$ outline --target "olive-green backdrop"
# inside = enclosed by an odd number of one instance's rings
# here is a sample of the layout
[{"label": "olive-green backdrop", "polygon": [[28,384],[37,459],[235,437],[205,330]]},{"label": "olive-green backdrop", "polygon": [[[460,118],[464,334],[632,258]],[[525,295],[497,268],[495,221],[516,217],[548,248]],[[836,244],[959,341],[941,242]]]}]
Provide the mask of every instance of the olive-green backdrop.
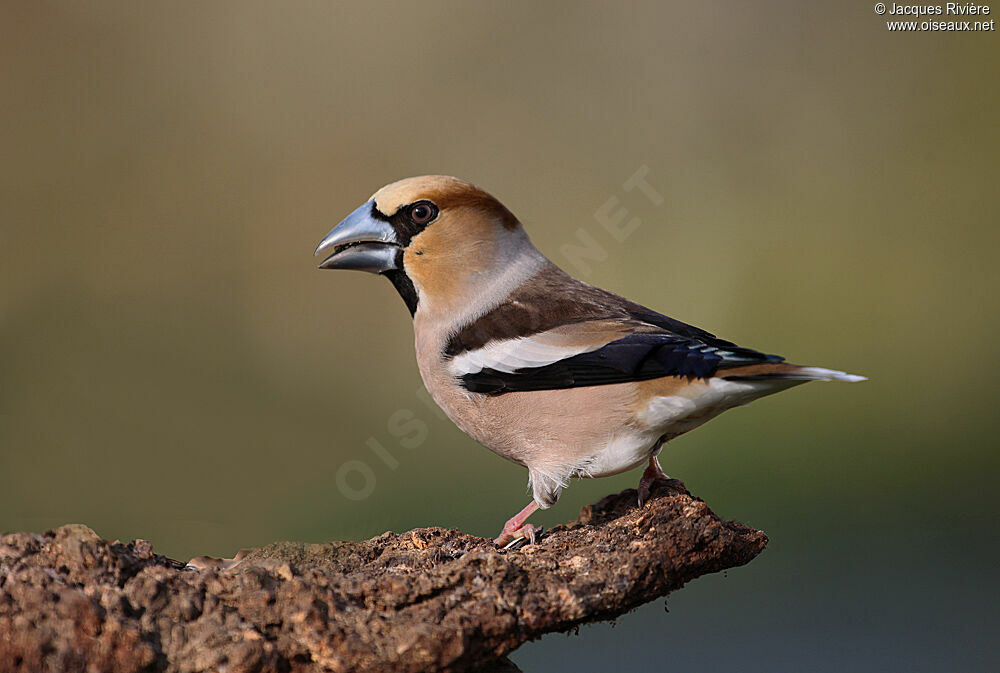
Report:
[{"label": "olive-green backdrop", "polygon": [[[871,377],[863,384],[812,384],[734,411],[666,447],[663,465],[720,513],[767,530],[772,544],[751,566],[697,581],[674,597],[608,624],[526,645],[513,658],[525,671],[610,671],[623,662],[641,670],[844,671],[997,670],[998,433],[997,429],[1000,47],[996,32],[890,32],[871,3],[731,2],[654,3],[6,2],[0,10],[0,530],[41,530],[81,521],[108,538],[144,537],[169,556],[222,555],[277,539],[329,540],[437,524],[490,536],[527,501],[524,471],[477,446],[425,404],[413,358],[409,316],[388,282],[365,274],[317,271],[311,250],[327,231],[382,184],[417,173],[454,173],[488,189],[520,216],[538,248],[584,279],[751,347]],[[573,484],[556,507],[537,517],[544,526],[573,518],[581,505],[634,484],[637,474]],[[617,241],[594,214],[623,207],[639,223]],[[624,186],[638,171],[660,199]]]}]

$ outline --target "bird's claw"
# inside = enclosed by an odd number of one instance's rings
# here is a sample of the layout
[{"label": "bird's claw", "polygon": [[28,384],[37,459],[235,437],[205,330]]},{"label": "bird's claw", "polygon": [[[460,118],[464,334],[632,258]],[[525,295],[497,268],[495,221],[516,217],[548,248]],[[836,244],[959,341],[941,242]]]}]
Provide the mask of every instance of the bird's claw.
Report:
[{"label": "bird's claw", "polygon": [[184,570],[199,570],[214,569],[220,571],[231,570],[240,564],[244,559],[246,552],[242,550],[232,559],[219,558],[207,556],[200,556],[193,558],[185,565]]},{"label": "bird's claw", "polygon": [[653,484],[657,481],[669,481],[672,479],[663,472],[655,455],[650,457],[649,466],[644,470],[637,488],[637,494],[638,506],[641,508],[645,503],[649,501]]},{"label": "bird's claw", "polygon": [[541,533],[542,529],[541,527],[526,523],[518,529],[512,532],[504,531],[501,534],[495,541],[496,545],[501,545],[504,550],[514,549],[524,544],[535,544],[537,536]]}]

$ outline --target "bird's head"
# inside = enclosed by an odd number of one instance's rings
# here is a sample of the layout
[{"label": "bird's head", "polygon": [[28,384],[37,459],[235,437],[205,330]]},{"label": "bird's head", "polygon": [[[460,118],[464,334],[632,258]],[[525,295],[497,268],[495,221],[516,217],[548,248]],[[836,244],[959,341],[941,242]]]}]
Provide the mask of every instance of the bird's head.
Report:
[{"label": "bird's head", "polygon": [[450,176],[422,176],[401,180],[383,187],[329,232],[314,252],[325,255],[319,269],[354,269],[385,275],[392,281],[413,314],[419,306],[432,305],[443,312],[470,302],[508,275],[509,267],[521,267],[540,257],[528,239],[516,217],[494,197],[468,182]]}]

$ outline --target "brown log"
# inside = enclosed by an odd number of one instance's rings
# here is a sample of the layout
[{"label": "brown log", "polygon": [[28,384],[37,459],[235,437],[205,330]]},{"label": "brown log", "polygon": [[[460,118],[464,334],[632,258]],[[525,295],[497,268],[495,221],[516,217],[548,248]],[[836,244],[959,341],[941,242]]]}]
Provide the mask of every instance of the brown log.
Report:
[{"label": "brown log", "polygon": [[277,543],[239,554],[237,563],[196,570],[154,553],[149,541],[108,542],[83,525],[69,525],[44,534],[15,533],[0,537],[0,671],[118,671],[202,671],[399,672],[517,670],[504,656],[527,641],[552,631],[567,631],[584,622],[611,619],[677,589],[696,577],[750,562],[768,543],[764,532],[718,518],[703,501],[692,497],[679,481],[655,483],[651,501],[639,508],[632,488],[582,509],[578,521],[546,531],[536,544],[505,552],[486,539],[439,528],[422,528],[399,534],[387,533],[363,542]]}]

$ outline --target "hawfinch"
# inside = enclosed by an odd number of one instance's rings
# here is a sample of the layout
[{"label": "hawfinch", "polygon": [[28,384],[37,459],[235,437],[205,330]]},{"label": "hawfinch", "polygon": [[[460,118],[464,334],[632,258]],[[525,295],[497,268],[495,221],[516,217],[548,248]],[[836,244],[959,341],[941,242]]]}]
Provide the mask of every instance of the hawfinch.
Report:
[{"label": "hawfinch", "polygon": [[315,251],[325,256],[319,269],[356,269],[384,275],[393,284],[412,314],[418,370],[431,397],[464,432],[499,455],[527,467],[533,500],[504,526],[496,542],[501,545],[526,537],[533,540],[537,529],[525,521],[536,509],[552,507],[572,477],[606,477],[646,465],[638,487],[640,505],[648,497],[653,480],[667,478],[656,459],[664,443],[732,408],[812,380],[861,381],[865,378],[823,368],[787,364],[780,357],[745,348],[569,276],[534,247],[518,219],[495,198],[468,182],[448,176],[425,176],[401,180],[383,187],[328,233]]}]

